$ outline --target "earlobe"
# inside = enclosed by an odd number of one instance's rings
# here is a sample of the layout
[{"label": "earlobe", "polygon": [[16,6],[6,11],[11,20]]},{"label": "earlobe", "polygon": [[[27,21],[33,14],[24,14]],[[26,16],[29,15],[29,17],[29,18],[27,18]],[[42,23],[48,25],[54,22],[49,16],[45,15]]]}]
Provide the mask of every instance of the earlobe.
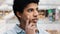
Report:
[{"label": "earlobe", "polygon": [[17,11],[16,13],[19,18],[21,18],[21,16],[20,12]]}]

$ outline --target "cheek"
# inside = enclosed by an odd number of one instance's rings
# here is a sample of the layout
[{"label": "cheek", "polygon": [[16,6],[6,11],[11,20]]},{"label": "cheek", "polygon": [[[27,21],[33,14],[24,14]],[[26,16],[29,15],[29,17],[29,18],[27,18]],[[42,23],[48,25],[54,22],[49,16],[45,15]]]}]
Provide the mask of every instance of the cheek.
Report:
[{"label": "cheek", "polygon": [[33,19],[33,15],[31,13],[29,16],[29,20],[32,20]]},{"label": "cheek", "polygon": [[33,17],[33,13],[31,13],[25,12],[23,15],[24,20],[28,20],[27,19],[31,21]]},{"label": "cheek", "polygon": [[22,20],[25,21],[27,20],[27,18],[25,14],[24,13],[21,17]]},{"label": "cheek", "polygon": [[27,15],[23,15],[24,20],[27,20]]}]

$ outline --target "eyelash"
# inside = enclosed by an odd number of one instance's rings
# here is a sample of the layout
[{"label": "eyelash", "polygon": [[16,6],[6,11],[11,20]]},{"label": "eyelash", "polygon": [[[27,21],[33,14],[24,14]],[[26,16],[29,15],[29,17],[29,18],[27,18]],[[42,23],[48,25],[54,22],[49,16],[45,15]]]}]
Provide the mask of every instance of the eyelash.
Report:
[{"label": "eyelash", "polygon": [[39,12],[37,8],[36,10]]},{"label": "eyelash", "polygon": [[28,12],[32,12],[33,10],[34,9],[30,9],[29,11],[28,9]]},{"label": "eyelash", "polygon": [[[35,11],[33,9],[29,9],[28,12],[30,12]],[[37,9],[35,10],[39,12],[39,10]]]}]

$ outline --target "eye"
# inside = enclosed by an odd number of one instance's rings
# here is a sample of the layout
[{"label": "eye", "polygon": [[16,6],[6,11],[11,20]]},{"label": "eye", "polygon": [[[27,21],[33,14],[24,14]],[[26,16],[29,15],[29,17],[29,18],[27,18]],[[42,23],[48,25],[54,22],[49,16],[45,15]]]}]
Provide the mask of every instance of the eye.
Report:
[{"label": "eye", "polygon": [[38,8],[35,9],[39,12]]},{"label": "eye", "polygon": [[29,12],[35,11],[32,9],[28,9],[28,13]]}]

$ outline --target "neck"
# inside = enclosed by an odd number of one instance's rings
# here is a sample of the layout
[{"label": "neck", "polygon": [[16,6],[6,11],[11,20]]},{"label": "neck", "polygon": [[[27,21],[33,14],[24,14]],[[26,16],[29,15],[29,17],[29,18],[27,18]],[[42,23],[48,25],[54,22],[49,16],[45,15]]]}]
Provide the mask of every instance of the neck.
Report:
[{"label": "neck", "polygon": [[24,31],[25,29],[25,25],[21,24],[20,25],[20,29],[21,27]]},{"label": "neck", "polygon": [[19,27],[23,29],[24,31],[25,29],[25,22],[23,21],[21,21]]}]

